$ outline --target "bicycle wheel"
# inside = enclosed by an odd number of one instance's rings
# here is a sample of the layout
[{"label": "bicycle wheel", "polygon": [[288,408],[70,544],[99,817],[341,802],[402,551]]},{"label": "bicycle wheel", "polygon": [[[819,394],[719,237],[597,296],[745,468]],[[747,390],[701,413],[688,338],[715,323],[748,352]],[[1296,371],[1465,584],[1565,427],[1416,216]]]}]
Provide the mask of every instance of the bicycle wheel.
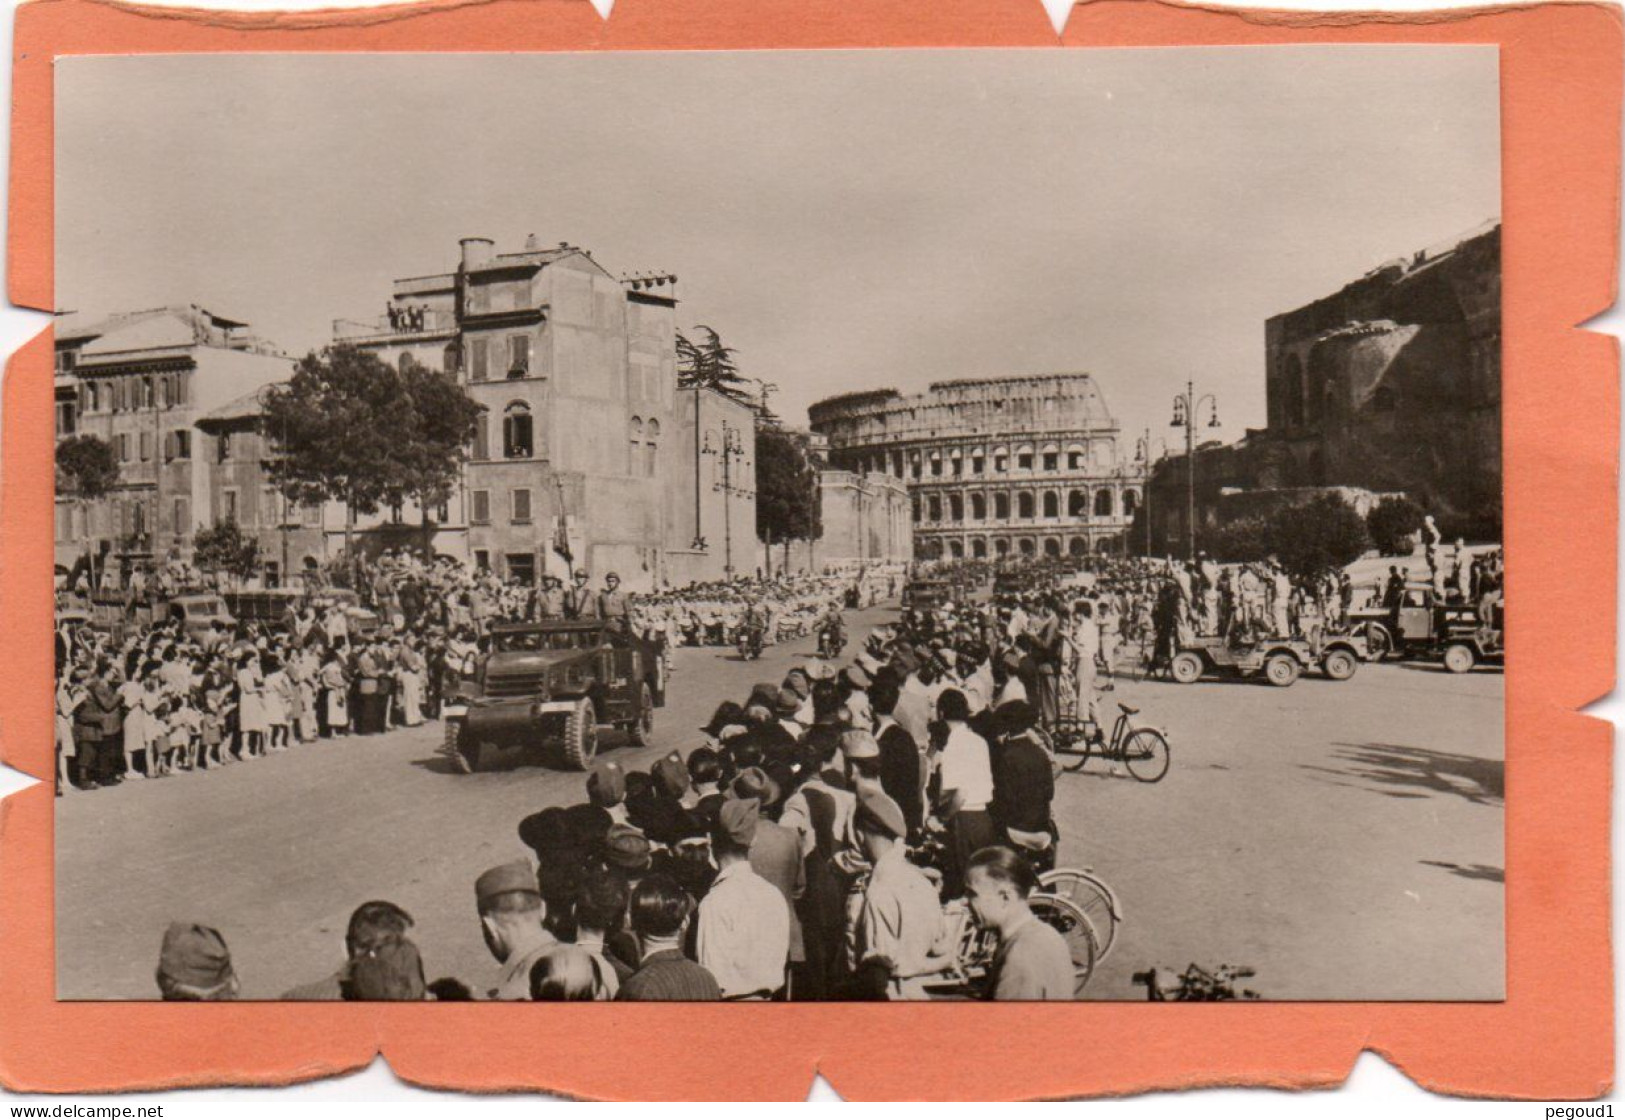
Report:
[{"label": "bicycle wheel", "polygon": [[1087,722],[1064,716],[1057,721],[1053,734],[1053,740],[1056,758],[1061,761],[1062,769],[1068,772],[1077,772],[1085,766],[1091,756],[1092,744],[1086,733],[1088,727]]},{"label": "bicycle wheel", "polygon": [[1105,959],[1114,947],[1118,928],[1123,918],[1118,900],[1107,884],[1090,872],[1073,868],[1058,868],[1039,876],[1039,892],[1061,898],[1079,908],[1090,922],[1096,938],[1098,949],[1097,961]]},{"label": "bicycle wheel", "polygon": [[1079,998],[1091,977],[1099,957],[1098,938],[1087,916],[1074,904],[1054,895],[1036,894],[1028,899],[1033,915],[1062,934],[1072,959],[1074,971],[1074,998]]},{"label": "bicycle wheel", "polygon": [[1138,781],[1149,783],[1160,781],[1170,766],[1170,749],[1166,739],[1160,732],[1150,728],[1138,728],[1127,735],[1122,744],[1122,758],[1131,775]]}]

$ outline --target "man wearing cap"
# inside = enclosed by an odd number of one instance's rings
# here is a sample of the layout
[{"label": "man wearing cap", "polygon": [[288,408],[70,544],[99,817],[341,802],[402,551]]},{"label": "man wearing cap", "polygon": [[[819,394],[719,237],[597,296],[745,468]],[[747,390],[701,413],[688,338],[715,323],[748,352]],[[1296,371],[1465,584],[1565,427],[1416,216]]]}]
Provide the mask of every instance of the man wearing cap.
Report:
[{"label": "man wearing cap", "polygon": [[564,592],[564,617],[573,620],[589,616],[592,610],[592,596],[588,586],[589,577],[585,569],[577,569],[573,574],[571,587]]},{"label": "man wearing cap", "polygon": [[542,589],[537,593],[534,606],[535,616],[539,621],[565,618],[566,595],[560,579],[556,576],[548,575],[543,577]]},{"label": "man wearing cap", "polygon": [[945,953],[934,953],[943,932],[943,915],[936,887],[906,857],[905,838],[908,828],[898,804],[881,792],[868,792],[860,798],[854,819],[859,844],[873,869],[864,892],[857,922],[855,958],[859,966],[883,960],[888,978],[886,996],[891,999],[928,999],[923,977],[943,970],[950,961]]},{"label": "man wearing cap", "polygon": [[693,808],[698,799],[693,795],[688,772],[679,752],[674,750],[651,766],[651,773],[655,786],[664,797],[679,804],[685,810]]},{"label": "man wearing cap", "polygon": [[792,978],[806,959],[802,927],[796,909],[806,890],[806,872],[798,835],[795,831],[771,820],[765,815],[779,800],[780,791],[770,776],[760,768],[751,766],[736,776],[729,791],[733,799],[755,801],[761,810],[749,849],[749,862],[756,874],[774,886],[784,898],[790,914],[790,961]]},{"label": "man wearing cap", "polygon": [[484,939],[492,955],[503,967],[497,986],[489,992],[489,998],[499,1001],[522,1001],[530,999],[530,974],[532,966],[559,944],[544,926],[546,909],[533,872],[527,863],[520,861],[494,867],[481,874],[475,884],[476,901]]},{"label": "man wearing cap", "polygon": [[873,715],[867,691],[872,682],[870,677],[860,666],[848,666],[841,674],[842,685],[846,695],[843,703],[846,713],[846,721],[849,727],[867,731],[873,728]]},{"label": "man wearing cap", "polygon": [[613,823],[624,825],[629,822],[625,802],[627,790],[624,771],[618,762],[600,760],[589,774],[586,784],[589,803],[604,809],[610,814]]},{"label": "man wearing cap", "polygon": [[647,837],[639,830],[627,824],[615,824],[608,831],[603,843],[604,861],[624,873],[634,885],[638,879],[649,871],[652,863],[652,845]]},{"label": "man wearing cap", "polygon": [[220,934],[214,929],[193,923],[174,922],[167,929],[162,940],[156,980],[162,999],[166,1001],[223,1001],[236,999],[240,983],[234,971],[229,950]]},{"label": "man wearing cap", "polygon": [[630,605],[627,595],[619,590],[621,581],[617,573],[612,571],[605,576],[605,588],[596,598],[595,609],[596,617],[605,622],[609,630],[624,635],[630,633],[629,611]]},{"label": "man wearing cap", "polygon": [[767,1000],[784,988],[790,945],[789,904],[779,890],[753,871],[749,853],[759,823],[760,803],[754,800],[729,799],[722,804],[712,846],[719,874],[699,908],[696,947],[698,962],[716,978],[724,1000]]},{"label": "man wearing cap", "polygon": [[790,688],[786,687],[779,690],[775,699],[775,713],[778,725],[793,742],[798,742],[807,728],[799,719],[804,703],[803,698]]}]

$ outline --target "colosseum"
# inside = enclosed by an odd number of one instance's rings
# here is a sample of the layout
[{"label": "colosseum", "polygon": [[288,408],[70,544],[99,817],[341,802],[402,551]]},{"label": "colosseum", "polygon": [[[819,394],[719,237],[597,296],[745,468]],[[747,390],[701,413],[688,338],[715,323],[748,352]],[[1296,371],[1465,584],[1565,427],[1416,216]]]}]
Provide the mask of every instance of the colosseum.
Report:
[{"label": "colosseum", "polygon": [[1089,374],[1067,373],[933,383],[924,394],[905,396],[892,389],[847,394],[820,401],[809,409],[812,430],[826,438],[831,466],[853,471],[884,473],[907,481],[913,507],[915,555],[921,558],[995,558],[1013,555],[1075,556],[1121,549],[1144,488],[1144,465],[1118,448],[1119,428]]}]

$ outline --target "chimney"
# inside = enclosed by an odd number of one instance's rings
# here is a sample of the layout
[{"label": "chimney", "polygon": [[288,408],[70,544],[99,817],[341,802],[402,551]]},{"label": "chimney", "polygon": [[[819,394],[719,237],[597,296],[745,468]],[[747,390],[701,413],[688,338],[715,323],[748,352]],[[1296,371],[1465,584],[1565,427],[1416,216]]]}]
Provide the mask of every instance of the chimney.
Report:
[{"label": "chimney", "polygon": [[466,271],[483,266],[491,260],[494,254],[494,243],[491,239],[475,237],[460,239],[462,269]]}]

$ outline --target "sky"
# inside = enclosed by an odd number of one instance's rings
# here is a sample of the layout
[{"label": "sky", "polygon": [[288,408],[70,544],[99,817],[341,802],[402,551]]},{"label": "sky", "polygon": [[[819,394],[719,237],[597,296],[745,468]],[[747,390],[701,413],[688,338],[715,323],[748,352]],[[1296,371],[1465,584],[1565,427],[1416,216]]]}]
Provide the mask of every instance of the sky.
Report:
[{"label": "sky", "polygon": [[935,380],[1049,372],[1091,372],[1125,433],[1175,441],[1170,399],[1190,381],[1216,397],[1225,440],[1264,424],[1264,321],[1330,293],[1384,262],[1451,239],[1499,215],[1499,98],[1495,47],[1319,47],[480,55],[154,56],[57,60],[57,307],[89,313],[189,302],[243,321],[293,355],[329,342],[333,319],[380,316],[393,279],[452,270],[460,237],[493,237],[499,251],[519,249],[527,235],[584,246],[610,273],[676,273],[679,326],[710,324],[736,349],[743,373],[776,385],[772,407],[797,425],[816,399],[883,386],[916,393]]}]

